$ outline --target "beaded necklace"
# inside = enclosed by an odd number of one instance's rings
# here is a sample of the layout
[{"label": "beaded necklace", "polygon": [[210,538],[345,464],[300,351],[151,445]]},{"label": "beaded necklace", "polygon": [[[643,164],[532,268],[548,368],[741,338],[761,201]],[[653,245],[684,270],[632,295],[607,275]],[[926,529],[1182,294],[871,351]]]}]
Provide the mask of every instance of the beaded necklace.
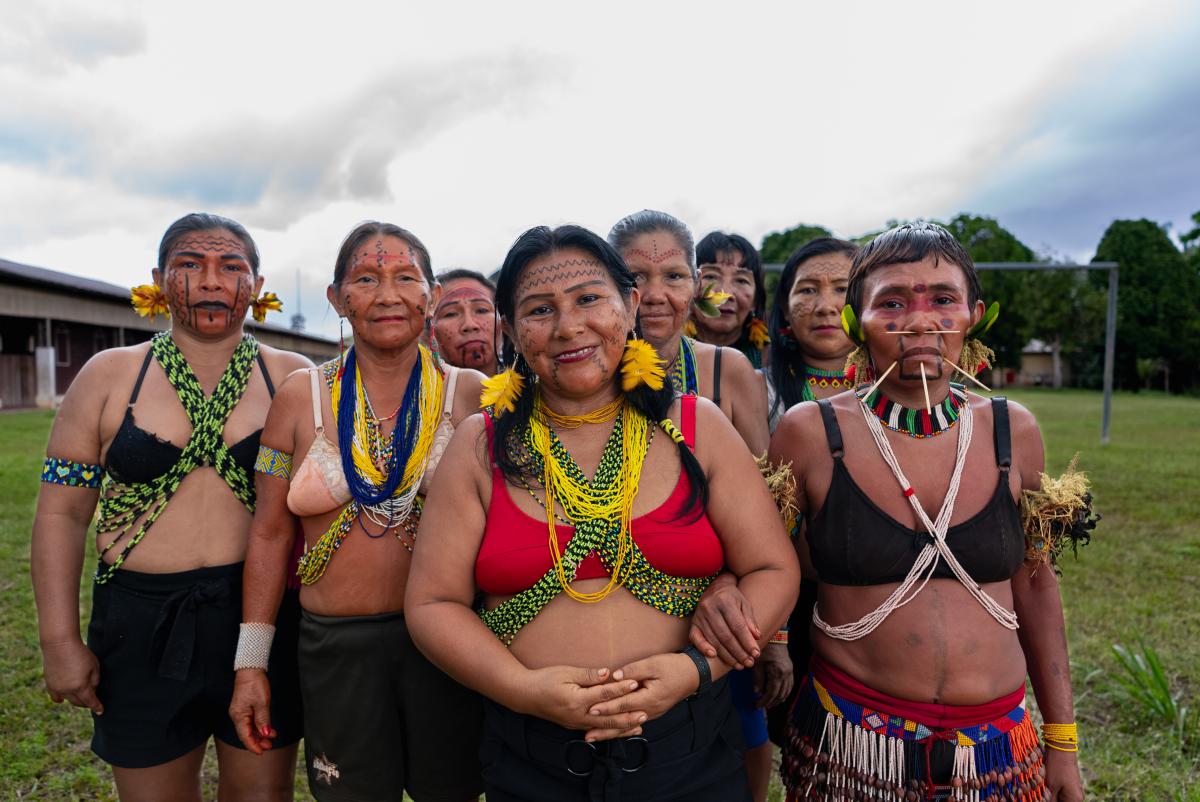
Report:
[{"label": "beaded necklace", "polygon": [[226,420],[244,393],[258,352],[258,343],[249,335],[244,335],[234,350],[227,366],[211,396],[206,398],[192,369],[168,332],[161,332],[151,339],[151,351],[178,395],[193,430],[176,463],[162,476],[144,483],[122,484],[106,474],[101,492],[97,534],[118,533],[100,552],[101,558],[126,536],[140,516],[146,515],[141,524],[111,565],[98,567],[94,579],[97,584],[104,584],[112,577],[164,510],[186,476],[196,467],[211,466],[226,483],[239,501],[250,511],[254,511],[255,495],[252,477],[230,454],[222,436]]},{"label": "beaded necklace", "polygon": [[804,383],[802,387],[802,401],[816,401],[815,388],[822,388],[851,389],[854,385],[847,380],[843,370],[828,370],[811,367],[806,365],[804,369]]},{"label": "beaded necklace", "polygon": [[963,385],[951,382],[947,398],[932,407],[932,415],[924,409],[910,409],[888,399],[879,389],[865,397],[866,389],[860,390],[856,393],[864,405],[888,428],[916,438],[936,437],[955,425],[967,398]]},{"label": "beaded necklace", "polygon": [[[320,579],[334,554],[356,524],[370,537],[377,538],[392,530],[410,553],[424,502],[418,493],[441,414],[443,375],[431,352],[421,344],[391,438],[383,437],[380,421],[373,414],[351,346],[342,371],[332,362],[325,372],[337,423],[342,464],[352,498],[317,541],[301,558],[297,572],[302,584],[311,585]],[[363,517],[379,528],[374,533],[365,526]],[[354,382],[345,380],[352,373]]]},{"label": "beaded necklace", "polygon": [[677,394],[686,395],[698,395],[698,376],[695,353],[691,339],[684,335],[680,341],[679,354],[672,362],[669,373],[674,390]]},{"label": "beaded necklace", "polygon": [[[594,477],[590,482],[554,433],[532,416],[521,441],[532,474],[542,476],[547,499],[543,502],[527,483],[526,488],[546,511],[553,565],[535,584],[491,610],[479,609],[481,620],[506,644],[556,596],[564,592],[582,602],[598,601],[622,585],[636,598],[666,614],[682,618],[690,617],[712,577],[673,577],[653,567],[633,540],[630,531],[632,503],[641,469],[654,432],[643,414],[627,403],[613,425]],[[599,592],[582,594],[570,587],[580,564],[594,550],[610,576],[609,584]],[[554,518],[576,528],[564,551],[559,549]],[[557,517],[554,501],[562,505],[565,515]]]}]

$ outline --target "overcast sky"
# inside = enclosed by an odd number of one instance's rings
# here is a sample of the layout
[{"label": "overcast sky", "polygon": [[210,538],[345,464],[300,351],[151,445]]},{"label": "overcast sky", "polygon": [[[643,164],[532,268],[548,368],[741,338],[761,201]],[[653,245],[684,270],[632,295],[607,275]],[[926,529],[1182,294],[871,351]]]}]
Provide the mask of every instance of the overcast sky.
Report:
[{"label": "overcast sky", "polygon": [[363,218],[396,222],[422,237],[438,270],[461,266],[491,271],[520,232],[533,225],[578,222],[604,234],[617,218],[646,206],[671,211],[701,235],[717,227],[760,241],[765,234],[805,221],[853,236],[898,218],[949,217],[961,211],[994,216],[1040,253],[1087,260],[1112,219],[1147,217],[1186,232],[1200,201],[1200,5],[1184,2],[653,3],[423,4],[336,2],[309,16],[274,2],[0,2],[0,257],[126,284],[147,282],[163,229],[186,211],[209,210],[241,220],[258,239],[268,284],[294,312],[297,276],[310,329],[337,329],[322,295],[340,239]]}]

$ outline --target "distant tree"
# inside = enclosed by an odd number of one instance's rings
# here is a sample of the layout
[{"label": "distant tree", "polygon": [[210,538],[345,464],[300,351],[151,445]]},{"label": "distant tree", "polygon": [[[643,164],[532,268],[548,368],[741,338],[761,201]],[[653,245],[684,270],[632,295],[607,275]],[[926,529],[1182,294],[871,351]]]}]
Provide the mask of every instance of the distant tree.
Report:
[{"label": "distant tree", "polygon": [[[1197,355],[1200,351],[1200,277],[1171,241],[1165,228],[1150,220],[1115,220],[1104,233],[1095,255],[1096,261],[1115,261],[1119,263],[1119,283],[1115,377],[1120,387],[1135,389],[1146,383],[1146,365],[1161,364],[1165,389],[1178,391],[1194,384],[1197,379]],[[1194,231],[1184,235],[1188,244],[1196,240]],[[1098,274],[1092,280],[1099,285],[1105,280]]]},{"label": "distant tree", "polygon": [[[1020,368],[1023,348],[1031,338],[1031,316],[1029,306],[1030,273],[1007,271],[985,271],[980,275],[985,302],[999,301],[1001,312],[999,320],[986,337],[987,344],[996,352],[998,366]],[[1035,252],[992,218],[962,213],[944,224],[965,247],[976,262],[1035,262]]]},{"label": "distant tree", "polygon": [[808,225],[801,223],[794,227],[783,231],[770,233],[764,237],[760,251],[761,258],[764,263],[784,263],[797,248],[816,238],[832,236],[831,231],[821,226]]},{"label": "distant tree", "polygon": [[1069,363],[1075,381],[1081,384],[1099,386],[1102,380],[1102,354],[1106,308],[1106,293],[1088,281],[1087,271],[1053,270],[1021,273],[1025,281],[1021,297],[1029,336],[1046,344],[1050,349],[1052,357],[1052,385],[1057,388],[1063,386],[1063,366]]}]

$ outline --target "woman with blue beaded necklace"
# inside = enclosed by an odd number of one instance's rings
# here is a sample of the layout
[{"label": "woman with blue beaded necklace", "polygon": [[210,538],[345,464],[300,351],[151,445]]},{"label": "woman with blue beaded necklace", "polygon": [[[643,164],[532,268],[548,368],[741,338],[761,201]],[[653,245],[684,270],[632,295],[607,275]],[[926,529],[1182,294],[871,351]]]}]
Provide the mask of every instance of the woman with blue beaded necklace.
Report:
[{"label": "woman with blue beaded necklace", "polygon": [[389,223],[366,222],[351,231],[338,251],[328,301],[351,326],[355,342],[341,360],[292,375],[281,387],[264,429],[260,496],[247,557],[245,610],[236,689],[230,712],[246,745],[257,752],[271,744],[270,688],[263,673],[264,649],[287,578],[292,532],[299,523],[306,547],[296,572],[302,584],[299,659],[305,710],[305,747],[310,790],[318,800],[398,800],[406,790],[416,801],[475,799],[481,790],[477,765],[479,706],[476,697],[430,665],[411,643],[405,624],[404,592],[414,549],[441,549],[437,532],[418,544],[416,527],[431,477],[454,428],[478,409],[481,374],[442,365],[420,341],[440,296],[427,249],[413,234]]},{"label": "woman with blue beaded necklace", "polygon": [[506,334],[518,354],[516,366],[489,381],[490,411],[463,424],[453,439],[425,510],[420,537],[437,537],[441,547],[416,553],[406,604],[414,637],[434,662],[488,698],[482,760],[488,800],[747,800],[739,747],[740,734],[723,677],[728,668],[687,647],[689,616],[707,581],[727,563],[766,624],[779,624],[794,599],[798,568],[769,493],[741,439],[722,413],[706,399],[674,398],[654,349],[635,336],[639,296],[635,278],[617,252],[595,234],[575,226],[530,229],[515,242],[499,275],[497,299]]},{"label": "woman with blue beaded necklace", "polygon": [[[272,671],[278,687],[275,749],[260,757],[243,750],[225,712],[234,682],[233,657],[240,617],[240,583],[254,503],[254,457],[276,381],[311,363],[302,356],[261,345],[243,331],[246,311],[258,301],[262,284],[257,247],[244,227],[224,217],[196,213],[177,220],[162,237],[153,284],[134,288],[134,305],[140,311],[169,312],[172,327],[146,343],[106,350],[89,360],[69,388],[52,428],[32,541],[31,569],[38,609],[46,684],[52,699],[90,708],[94,715],[93,751],[111,765],[121,800],[200,800],[200,770],[208,738],[215,735],[222,799],[290,799],[300,727],[294,656],[296,600],[286,603]],[[86,647],[79,639],[78,597],[86,534],[99,500],[96,543],[99,554]]]}]

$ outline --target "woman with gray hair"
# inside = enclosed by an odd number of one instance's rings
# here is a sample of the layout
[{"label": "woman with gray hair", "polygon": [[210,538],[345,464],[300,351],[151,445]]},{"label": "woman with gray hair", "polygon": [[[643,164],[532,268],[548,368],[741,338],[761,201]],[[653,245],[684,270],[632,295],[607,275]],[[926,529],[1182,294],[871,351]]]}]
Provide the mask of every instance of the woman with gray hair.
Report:
[{"label": "woman with gray hair", "polygon": [[[737,349],[703,343],[686,336],[685,329],[699,285],[692,233],[682,221],[662,211],[644,210],[623,218],[610,230],[608,241],[621,255],[636,279],[641,298],[639,317],[642,333],[668,365],[667,372],[677,394],[702,396],[711,399],[729,419],[753,454],[761,456],[769,442],[765,386],[749,360]],[[739,714],[747,747],[746,766],[752,797],[757,802],[765,801],[771,769],[771,753],[763,708],[782,701],[790,689],[790,668],[785,646],[767,646],[767,657],[759,662],[752,643],[741,661],[732,657],[732,650],[721,649],[721,656],[731,668],[751,670],[735,671],[730,681],[734,705]],[[701,602],[696,623],[711,643],[717,642],[714,630],[704,623],[709,606],[717,607],[723,590],[733,585],[731,574],[721,574]]]}]

